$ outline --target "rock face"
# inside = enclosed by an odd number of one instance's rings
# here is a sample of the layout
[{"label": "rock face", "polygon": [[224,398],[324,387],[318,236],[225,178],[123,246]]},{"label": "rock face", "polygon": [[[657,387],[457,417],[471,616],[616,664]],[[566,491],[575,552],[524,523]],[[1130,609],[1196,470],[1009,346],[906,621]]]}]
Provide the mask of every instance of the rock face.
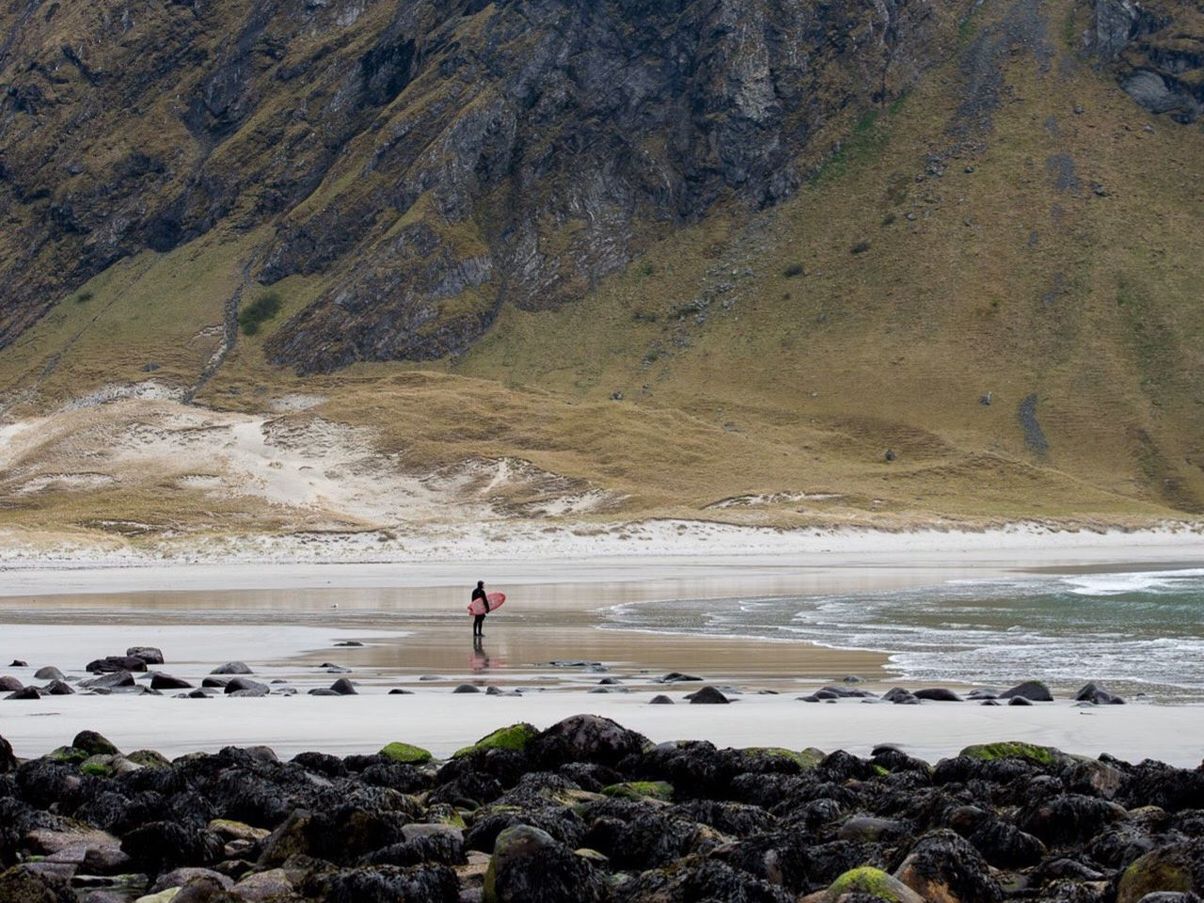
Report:
[{"label": "rock face", "polygon": [[1121,86],[1137,103],[1156,114],[1167,114],[1178,123],[1189,124],[1195,122],[1204,110],[1204,35],[1198,29],[1200,13],[1189,9],[1187,5],[1159,0],[1095,0],[1093,25],[1089,38],[1093,51],[1102,62],[1114,71]]},{"label": "rock face", "polygon": [[54,300],[120,259],[145,249],[168,251],[221,225],[241,233],[270,226],[250,274],[265,286],[295,275],[329,277],[330,287],[271,338],[270,356],[305,372],[330,370],[359,360],[426,359],[461,350],[491,324],[503,302],[530,309],[563,303],[628,261],[649,238],[702,215],[721,199],[735,197],[756,208],[787,196],[806,176],[792,160],[837,113],[896,98],[941,56],[972,0],[952,0],[935,16],[924,4],[840,2],[786,6],[764,0],[647,0],[387,3],[344,0],[298,4],[281,0],[161,4],[133,16],[120,0],[100,0],[83,8],[56,7],[36,16],[15,5],[0,12],[0,185],[1,348],[42,315]]}]

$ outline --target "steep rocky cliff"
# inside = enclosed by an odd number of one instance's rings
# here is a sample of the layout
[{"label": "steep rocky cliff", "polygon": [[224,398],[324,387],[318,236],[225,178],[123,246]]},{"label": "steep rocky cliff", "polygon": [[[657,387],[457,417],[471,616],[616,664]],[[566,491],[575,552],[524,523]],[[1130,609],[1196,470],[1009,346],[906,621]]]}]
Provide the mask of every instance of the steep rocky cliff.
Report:
[{"label": "steep rocky cliff", "polygon": [[502,303],[541,308],[580,296],[598,277],[622,267],[651,235],[703,216],[719,200],[733,195],[756,207],[790,194],[804,175],[796,158],[829,119],[893,99],[947,51],[941,48],[971,1],[794,4],[756,0],[435,2],[148,2],[48,3],[29,0],[1,18],[0,207],[7,225],[0,267],[0,343],[10,342],[64,292],[142,248],[167,251],[226,222],[244,231],[269,223],[275,231],[248,263],[264,285],[294,274],[335,274],[327,291],[272,341],[273,359],[306,370],[327,370],[363,359],[430,358],[463,349],[488,326]]},{"label": "steep rocky cliff", "polygon": [[[785,525],[1072,517],[1112,522],[1204,512],[1204,310],[1198,302],[1202,258],[1201,7],[1190,0],[756,0],[435,2],[128,0],[72,4],[28,1],[0,9],[0,416],[31,419],[0,480],[0,506],[11,520],[92,525],[113,520],[177,530],[183,520],[276,519],[288,499],[319,497],[356,475],[363,497],[338,518],[372,520],[457,473],[536,473],[553,497],[520,495],[504,478],[456,478],[506,512],[708,517]],[[328,474],[309,473],[344,427],[355,427],[354,453]],[[307,447],[289,481],[275,473],[284,435]],[[394,470],[406,490],[384,505],[373,491]],[[246,487],[275,500],[251,511]]]}]

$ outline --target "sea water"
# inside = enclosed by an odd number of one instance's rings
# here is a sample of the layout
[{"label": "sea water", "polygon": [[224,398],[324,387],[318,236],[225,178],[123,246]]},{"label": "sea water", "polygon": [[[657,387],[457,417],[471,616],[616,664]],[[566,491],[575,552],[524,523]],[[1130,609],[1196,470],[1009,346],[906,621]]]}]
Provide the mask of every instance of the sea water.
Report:
[{"label": "sea water", "polygon": [[1090,679],[1101,682],[1111,691],[1161,701],[1204,701],[1204,568],[1081,573],[975,581],[954,581],[929,588],[796,597],[759,597],[627,604],[609,610],[609,625],[629,629],[754,637],[772,641],[805,641],[831,647],[882,651],[890,655],[889,669],[903,681],[936,683],[953,681],[1002,688],[1024,679],[1042,679],[1061,691],[1074,690]]}]

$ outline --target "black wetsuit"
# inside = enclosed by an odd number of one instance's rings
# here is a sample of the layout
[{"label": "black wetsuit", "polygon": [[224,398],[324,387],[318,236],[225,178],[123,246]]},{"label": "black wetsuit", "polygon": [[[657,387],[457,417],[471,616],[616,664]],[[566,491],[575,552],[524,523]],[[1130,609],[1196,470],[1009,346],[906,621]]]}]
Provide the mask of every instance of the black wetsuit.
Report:
[{"label": "black wetsuit", "polygon": [[[470,602],[481,598],[484,605],[487,614],[490,608],[488,599],[484,589],[480,587],[473,589]],[[483,633],[483,625],[486,615],[481,614],[474,616],[473,629],[473,636],[480,635]]]}]

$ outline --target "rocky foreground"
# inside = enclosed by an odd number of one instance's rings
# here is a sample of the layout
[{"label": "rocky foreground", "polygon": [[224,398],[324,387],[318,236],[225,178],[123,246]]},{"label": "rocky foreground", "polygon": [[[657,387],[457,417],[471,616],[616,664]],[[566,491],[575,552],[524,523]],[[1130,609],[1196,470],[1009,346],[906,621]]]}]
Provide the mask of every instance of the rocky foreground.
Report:
[{"label": "rocky foreground", "polygon": [[934,765],[882,746],[867,760],[839,751],[717,748],[705,741],[656,744],[608,719],[580,714],[541,732],[524,723],[501,729],[440,763],[419,747],[394,742],[375,754],[337,757],[309,751],[283,763],[267,748],[228,749],[169,760],[150,750],[122,754],[101,735],[87,731],[45,757],[22,762],[0,741],[0,903],[159,901],[525,901],[803,901],[983,903],[1013,899],[1078,903],[1185,903],[1204,890],[1204,768],[1186,771],[1148,760],[1136,766],[1105,756],[1092,760],[1021,742],[974,746]]}]

